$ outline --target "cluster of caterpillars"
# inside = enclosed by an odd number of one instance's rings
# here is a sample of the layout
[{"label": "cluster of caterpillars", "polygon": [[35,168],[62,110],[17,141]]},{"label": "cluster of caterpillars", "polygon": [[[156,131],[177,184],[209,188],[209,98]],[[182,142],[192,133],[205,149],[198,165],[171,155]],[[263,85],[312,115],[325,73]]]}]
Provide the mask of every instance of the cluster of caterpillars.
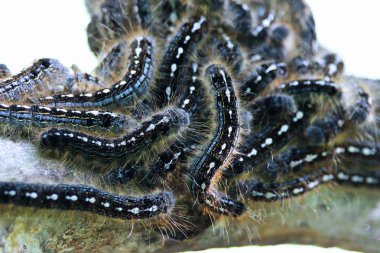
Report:
[{"label": "cluster of caterpillars", "polygon": [[[91,159],[98,166],[114,165],[103,178],[110,186],[136,184],[142,189],[149,189],[153,192],[145,197],[118,195],[88,186],[60,184],[56,185],[13,182],[0,182],[0,203],[49,208],[86,211],[121,219],[144,219],[177,212],[203,215],[205,211],[237,217],[241,215],[256,201],[275,201],[301,195],[330,181],[357,186],[380,187],[380,149],[375,137],[377,110],[366,90],[360,83],[346,83],[342,81],[343,63],[338,56],[318,47],[313,17],[308,7],[302,0],[264,1],[209,0],[205,1],[87,0],[92,20],[87,29],[90,48],[100,60],[94,76],[75,70],[71,71],[54,59],[42,59],[13,77],[5,65],[0,65],[0,124],[21,127],[33,127],[41,132],[37,138],[41,149],[63,151]],[[175,209],[176,205],[186,206],[180,210]]]}]

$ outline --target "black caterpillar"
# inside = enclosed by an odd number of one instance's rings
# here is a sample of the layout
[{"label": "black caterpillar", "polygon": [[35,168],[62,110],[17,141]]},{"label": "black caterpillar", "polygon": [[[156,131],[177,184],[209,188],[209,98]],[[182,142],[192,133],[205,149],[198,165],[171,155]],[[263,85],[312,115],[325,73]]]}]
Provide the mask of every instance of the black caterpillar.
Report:
[{"label": "black caterpillar", "polygon": [[[379,157],[379,144],[376,139],[378,105],[372,103],[367,87],[359,83],[345,83],[342,78],[343,64],[339,57],[318,47],[314,21],[309,9],[302,0],[271,2],[222,0],[214,1],[156,1],[86,0],[92,17],[87,31],[90,48],[100,61],[94,76],[82,73],[73,73],[54,59],[38,59],[32,66],[13,76],[5,65],[0,65],[0,123],[5,126],[34,128],[32,136],[41,150],[68,154],[69,159],[62,161],[88,173],[97,168],[107,168],[95,173],[99,186],[93,187],[77,184],[48,184],[21,182],[0,182],[0,203],[34,207],[84,211],[121,219],[145,219],[168,215],[193,216],[194,222],[206,213],[237,217],[244,214],[256,201],[273,201],[300,196],[324,183],[335,183],[380,188]],[[153,192],[145,196],[134,196],[128,192],[117,194],[104,190],[104,183],[110,187],[130,185]],[[366,160],[363,170],[358,171],[356,165]],[[55,87],[58,85],[63,87],[59,93]],[[247,179],[241,180],[240,174],[245,174]]]}]

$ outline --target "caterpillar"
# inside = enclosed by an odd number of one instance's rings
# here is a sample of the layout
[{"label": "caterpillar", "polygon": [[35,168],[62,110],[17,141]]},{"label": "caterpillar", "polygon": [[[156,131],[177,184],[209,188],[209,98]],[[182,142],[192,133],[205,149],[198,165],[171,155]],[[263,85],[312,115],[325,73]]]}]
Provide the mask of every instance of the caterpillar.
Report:
[{"label": "caterpillar", "polygon": [[[357,186],[368,187],[371,195],[378,186],[377,107],[376,88],[365,81],[350,85],[343,73],[344,65],[339,56],[318,47],[313,16],[302,0],[282,1],[254,1],[210,0],[205,1],[87,0],[91,21],[87,30],[89,46],[99,61],[93,73],[82,72],[75,66],[70,70],[57,61],[48,58],[36,61],[31,67],[13,76],[5,65],[0,65],[0,121],[5,130],[9,127],[30,126],[39,133],[39,143],[33,142],[21,151],[14,152],[15,156],[33,156],[32,163],[0,166],[0,174],[5,176],[0,185],[0,206],[6,217],[13,217],[11,204],[36,208],[31,216],[29,208],[17,208],[26,221],[40,216],[38,208],[69,210],[73,220],[62,217],[61,230],[77,232],[73,227],[80,210],[102,215],[107,233],[123,234],[127,223],[135,233],[145,233],[137,242],[138,247],[157,243],[156,232],[162,232],[164,239],[179,240],[197,235],[215,223],[218,230],[229,231],[228,221],[236,223],[234,228],[251,230],[251,219],[261,207],[277,211],[278,206],[265,203],[304,195],[323,184],[341,184],[346,186],[329,188],[329,197],[333,198],[341,189],[357,191]],[[97,230],[97,217],[78,220],[87,223],[82,229],[96,229],[98,239],[103,236]],[[141,198],[132,192],[152,192]],[[109,217],[146,222],[115,221]],[[31,176],[21,176],[20,167],[29,172]],[[15,145],[22,145],[31,140],[17,140]],[[68,178],[77,184],[63,184]],[[46,167],[41,170],[40,159]]]},{"label": "caterpillar", "polygon": [[148,85],[153,73],[153,58],[154,42],[151,38],[147,37],[138,36],[132,43],[130,47],[131,49],[129,60],[129,67],[127,72],[121,80],[113,84],[111,87],[99,90],[93,93],[82,93],[77,95],[71,94],[56,95],[40,98],[32,102],[63,107],[95,107],[113,105],[124,105],[130,103],[137,95],[141,95],[148,87]]},{"label": "caterpillar", "polygon": [[228,159],[236,145],[239,132],[239,124],[238,103],[232,83],[231,78],[223,67],[216,65],[211,65],[204,71],[207,77],[214,90],[214,101],[216,108],[216,121],[218,124],[216,132],[208,145],[203,152],[192,166],[194,180],[192,183],[192,191],[194,196],[206,203],[208,207],[218,212],[225,213],[234,216],[242,214],[245,210],[243,205],[230,199],[229,197],[224,196],[215,189],[215,181],[212,185],[214,178],[218,176],[224,163]]},{"label": "caterpillar", "polygon": [[4,100],[7,99],[11,99],[17,101],[21,100],[23,95],[28,92],[33,92],[38,85],[40,89],[44,88],[53,90],[58,88],[54,86],[64,85],[67,84],[67,80],[70,76],[68,69],[62,65],[59,61],[54,59],[45,58],[35,61],[33,65],[26,69],[22,71],[18,74],[0,82],[0,99]]},{"label": "caterpillar", "polygon": [[41,142],[43,146],[48,147],[60,147],[60,148],[68,146],[72,148],[83,152],[89,155],[93,155],[110,158],[113,157],[124,157],[129,154],[132,154],[145,148],[148,147],[161,138],[161,135],[167,135],[179,130],[180,128],[189,125],[189,120],[188,115],[182,110],[169,109],[163,113],[154,115],[151,119],[142,123],[141,126],[135,129],[131,132],[119,138],[113,139],[108,139],[100,138],[86,134],[65,129],[59,129],[53,128],[41,135]]},{"label": "caterpillar", "polygon": [[76,210],[90,212],[115,218],[131,220],[132,219],[144,219],[153,217],[161,214],[170,212],[175,203],[175,198],[171,192],[164,192],[148,195],[141,197],[132,197],[116,195],[83,185],[69,185],[65,184],[51,185],[23,183],[16,183],[0,182],[0,203],[5,204],[11,204],[25,206],[33,206],[41,208],[50,208],[66,210]]},{"label": "caterpillar", "polygon": [[131,122],[134,121],[116,113],[100,111],[81,111],[75,110],[32,105],[32,106],[12,104],[13,105],[0,104],[0,123],[10,123],[18,125],[31,125],[36,126],[57,125],[65,124],[74,126],[93,127],[106,128],[123,129],[127,122]]}]

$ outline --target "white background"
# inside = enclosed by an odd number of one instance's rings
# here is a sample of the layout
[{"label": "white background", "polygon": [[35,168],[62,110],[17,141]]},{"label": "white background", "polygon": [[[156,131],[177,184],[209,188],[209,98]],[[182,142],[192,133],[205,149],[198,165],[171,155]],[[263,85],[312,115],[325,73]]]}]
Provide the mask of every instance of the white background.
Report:
[{"label": "white background", "polygon": [[[0,0],[0,62],[8,65],[14,73],[31,64],[35,59],[45,57],[57,58],[64,64],[68,66],[75,64],[85,71],[91,72],[96,64],[95,57],[89,52],[85,30],[89,20],[85,7],[82,0]],[[337,53],[344,59],[346,66],[346,73],[371,78],[380,78],[379,64],[380,56],[380,33],[379,29],[380,21],[380,1],[376,0],[307,0],[312,9],[317,23],[317,32],[320,42],[331,50]]]},{"label": "white background", "polygon": [[[28,66],[36,59],[46,57],[59,59],[64,65],[69,66],[75,64],[84,71],[91,72],[96,64],[95,57],[89,52],[85,30],[89,20],[84,4],[84,0],[0,0],[0,62],[5,64],[15,73]],[[346,73],[363,77],[380,78],[379,64],[380,56],[380,33],[379,29],[380,21],[380,1],[376,0],[307,0],[313,11],[317,25],[317,32],[319,40],[324,46],[337,53],[345,60]],[[292,245],[259,249],[242,249],[238,252],[274,253],[279,252],[343,252],[336,249],[325,250],[313,248],[294,248]]]},{"label": "white background", "polygon": [[318,40],[329,49],[337,53],[343,58],[346,68],[346,73],[356,75],[361,77],[376,78],[380,78],[380,69],[379,65],[380,57],[380,32],[379,28],[380,22],[380,1],[376,0],[307,0],[307,1],[313,12],[316,20]]}]

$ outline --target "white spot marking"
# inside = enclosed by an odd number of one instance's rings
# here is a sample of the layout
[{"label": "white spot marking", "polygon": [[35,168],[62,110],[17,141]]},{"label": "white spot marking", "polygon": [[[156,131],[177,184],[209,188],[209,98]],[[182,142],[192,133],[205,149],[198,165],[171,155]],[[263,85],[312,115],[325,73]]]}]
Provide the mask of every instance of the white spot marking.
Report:
[{"label": "white spot marking", "polygon": [[58,199],[58,195],[57,194],[53,194],[51,195],[46,197],[46,199],[56,201]]},{"label": "white spot marking", "polygon": [[79,198],[75,195],[71,196],[67,196],[66,197],[65,196],[66,200],[77,201],[78,199]]},{"label": "white spot marking", "polygon": [[339,154],[345,153],[345,148],[339,147],[338,146],[335,150],[336,153]]},{"label": "white spot marking", "polygon": [[85,202],[89,202],[93,204],[97,201],[96,200],[94,197],[90,197],[92,198],[88,198],[84,199],[87,201]]},{"label": "white spot marking", "polygon": [[173,77],[174,77],[174,73],[177,69],[177,65],[176,64],[172,64],[171,67],[171,72],[170,76]]},{"label": "white spot marking", "polygon": [[318,180],[316,181],[311,182],[308,184],[308,188],[311,189],[312,189],[319,185],[319,181]]},{"label": "white spot marking", "polygon": [[360,149],[356,147],[352,146],[349,146],[348,149],[349,152],[352,153],[359,153],[360,151]]},{"label": "white spot marking", "polygon": [[379,182],[380,181],[376,178],[372,177],[367,177],[366,179],[366,183],[369,184],[378,184]]},{"label": "white spot marking", "polygon": [[294,122],[296,122],[301,119],[303,118],[304,114],[302,111],[298,111],[296,114],[296,115],[293,119]]},{"label": "white spot marking", "polygon": [[283,124],[281,128],[278,132],[279,137],[281,134],[282,136],[282,134],[287,132],[289,128],[289,126],[285,124],[284,126]]},{"label": "white spot marking", "polygon": [[363,148],[362,151],[363,155],[368,156],[372,156],[376,154],[376,149],[371,149],[367,147]]},{"label": "white spot marking", "polygon": [[307,162],[311,162],[317,158],[319,156],[316,154],[308,154],[305,158],[304,160]]},{"label": "white spot marking", "polygon": [[101,203],[104,207],[109,208],[110,206],[111,205],[107,202],[103,203]]},{"label": "white spot marking", "polygon": [[171,94],[171,87],[167,87],[165,91],[165,92],[167,95],[168,96],[172,95]]},{"label": "white spot marking", "polygon": [[273,71],[277,70],[277,65],[275,64],[271,64],[265,71],[266,75],[267,74]]},{"label": "white spot marking", "polygon": [[267,138],[265,141],[265,143],[261,144],[262,149],[263,148],[272,144],[273,144],[273,139],[271,138]]},{"label": "white spot marking", "polygon": [[158,209],[159,208],[155,205],[154,204],[151,208],[147,209],[147,211],[154,212],[156,212]]},{"label": "white spot marking", "polygon": [[265,195],[265,198],[269,199],[273,199],[277,197],[277,195],[273,193],[269,192],[268,191]]},{"label": "white spot marking", "polygon": [[293,194],[296,195],[300,194],[300,193],[304,192],[304,189],[302,188],[296,188],[294,189],[293,190]]},{"label": "white spot marking", "polygon": [[27,193],[29,192],[25,193],[25,196],[28,197],[33,198],[31,199],[36,199],[38,196],[39,195],[35,192]]},{"label": "white spot marking", "polygon": [[194,23],[194,24],[191,30],[191,33],[193,33],[201,28],[202,23],[205,22],[206,18],[205,20],[205,17],[201,16],[200,20],[198,22]]},{"label": "white spot marking", "polygon": [[150,124],[148,128],[147,127],[146,132],[150,131],[155,129],[155,124]]},{"label": "white spot marking", "polygon": [[303,163],[303,162],[302,158],[301,160],[295,161],[291,161],[289,165],[291,169],[292,168],[293,168]]},{"label": "white spot marking", "polygon": [[351,181],[354,182],[360,183],[364,182],[364,178],[362,176],[354,175],[353,177],[352,175]]},{"label": "white spot marking", "polygon": [[334,175],[323,175],[322,180],[324,182],[330,181],[334,179]]},{"label": "white spot marking", "polygon": [[135,207],[135,208],[127,210],[132,213],[137,214],[140,212],[139,208]]},{"label": "white spot marking", "polygon": [[256,156],[258,152],[257,151],[257,150],[253,148],[249,154],[247,155],[248,157],[255,156]]},{"label": "white spot marking", "polygon": [[185,38],[184,44],[187,44],[191,37],[190,37],[188,34]]},{"label": "white spot marking", "polygon": [[343,180],[348,180],[349,178],[350,177],[346,174],[342,172],[341,172],[339,173],[338,174],[338,179]]},{"label": "white spot marking", "polygon": [[181,55],[184,51],[182,47],[179,47],[178,50],[176,57],[178,59],[179,59]]}]

